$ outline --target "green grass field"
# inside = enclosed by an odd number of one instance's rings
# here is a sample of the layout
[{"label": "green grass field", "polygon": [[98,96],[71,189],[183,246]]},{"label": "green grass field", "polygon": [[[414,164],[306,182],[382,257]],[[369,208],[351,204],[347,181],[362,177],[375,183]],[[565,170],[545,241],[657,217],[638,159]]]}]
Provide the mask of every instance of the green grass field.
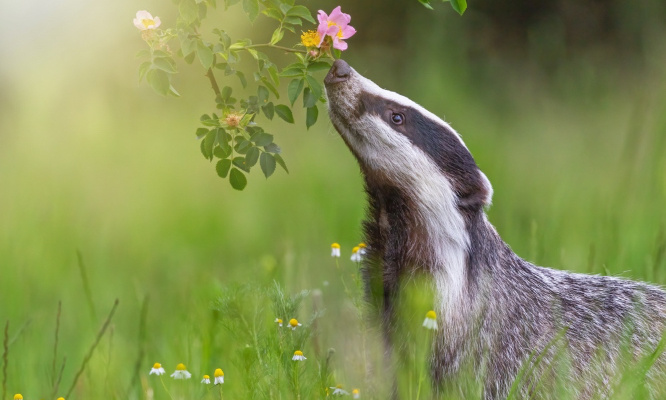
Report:
[{"label": "green grass field", "polygon": [[[358,167],[323,112],[317,126],[306,132],[301,114],[295,126],[275,121],[269,128],[282,148],[290,173],[279,170],[268,180],[254,171],[244,192],[233,191],[200,154],[194,133],[200,113],[210,112],[211,94],[204,78],[184,64],[178,82],[182,98],[161,98],[138,81],[135,54],[142,45],[131,24],[136,5],[124,2],[96,28],[61,9],[65,30],[47,22],[42,33],[0,43],[8,56],[0,68],[0,325],[8,324],[8,341],[4,346],[2,400],[20,392],[26,400],[65,397],[116,298],[120,302],[108,327],[67,399],[179,399],[220,398],[217,388],[205,392],[200,378],[218,368],[225,370],[224,399],[294,398],[293,352],[297,347],[305,353],[299,386],[303,399],[324,397],[323,387],[342,384],[347,391],[359,387],[364,398],[380,399],[391,383],[370,365],[381,365],[375,325],[358,318],[356,265],[349,261],[350,249],[359,242],[365,201]],[[640,70],[570,61],[548,75],[533,73],[523,64],[470,65],[464,52],[444,39],[429,37],[414,23],[413,42],[449,55],[445,58],[410,47],[410,57],[388,69],[397,56],[388,45],[350,47],[345,57],[352,66],[384,87],[403,93],[450,122],[460,133],[496,191],[488,217],[515,252],[536,264],[586,273],[616,275],[666,285],[666,119],[665,52],[652,54],[655,61]],[[405,329],[416,354],[401,374],[400,383],[406,398],[415,398],[422,378],[421,399],[430,395],[423,373],[427,333],[419,328],[431,299],[426,293],[406,301]],[[149,371],[154,362],[161,362],[170,374],[181,361],[194,376],[187,382],[164,380],[170,395]],[[305,325],[302,332],[279,331],[272,320],[296,317]],[[275,298],[274,281],[284,288],[286,298],[309,289],[299,306]],[[332,241],[343,245],[339,268],[329,255]],[[62,381],[56,393],[51,392],[63,363]],[[56,325],[59,301],[62,305],[56,349]],[[324,312],[313,327],[311,320],[316,311]],[[85,12],[104,11],[100,3]],[[8,7],[6,13],[18,14],[21,9]]]}]

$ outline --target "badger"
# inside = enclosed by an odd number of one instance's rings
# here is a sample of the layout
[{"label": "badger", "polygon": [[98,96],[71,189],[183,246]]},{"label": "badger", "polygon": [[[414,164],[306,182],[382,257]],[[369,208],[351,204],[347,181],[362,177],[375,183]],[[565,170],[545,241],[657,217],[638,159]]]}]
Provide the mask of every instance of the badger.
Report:
[{"label": "badger", "polygon": [[[435,391],[444,386],[454,384],[465,366],[470,364],[484,399],[506,398],[510,392],[522,398],[535,396],[535,381],[541,386],[563,379],[569,395],[575,398],[604,398],[612,395],[623,359],[652,366],[644,376],[653,388],[664,378],[662,339],[666,323],[666,292],[657,286],[614,277],[579,274],[536,266],[522,259],[511,250],[488,220],[485,211],[491,203],[493,189],[486,175],[480,170],[460,135],[445,122],[408,98],[384,89],[361,75],[342,60],[336,60],[324,80],[330,117],[333,125],[357,160],[363,176],[369,205],[363,228],[368,250],[362,269],[367,298],[379,298],[380,318],[387,356],[393,351],[392,334],[396,325],[396,303],[401,281],[415,273],[425,274],[434,286],[439,328],[433,341],[430,369]],[[567,354],[569,369],[561,378],[555,362],[563,351]],[[546,397],[547,389],[536,396]],[[395,386],[391,397],[398,397]],[[459,393],[467,398],[461,385]]]}]

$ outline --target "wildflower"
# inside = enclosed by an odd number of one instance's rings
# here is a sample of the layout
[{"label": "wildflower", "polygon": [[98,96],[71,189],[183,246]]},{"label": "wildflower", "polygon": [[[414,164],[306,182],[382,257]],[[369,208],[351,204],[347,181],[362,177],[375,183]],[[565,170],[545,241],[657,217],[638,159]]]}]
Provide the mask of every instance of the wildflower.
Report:
[{"label": "wildflower", "polygon": [[321,42],[321,39],[317,31],[311,30],[306,31],[308,32],[303,32],[301,36],[301,42],[304,46],[308,48],[315,47],[319,47]]},{"label": "wildflower", "polygon": [[148,12],[144,10],[136,12],[136,17],[133,21],[134,25],[139,29],[143,31],[147,30],[151,30],[156,28],[160,26],[161,22],[159,17],[154,17]]},{"label": "wildflower", "polygon": [[427,328],[428,329],[437,330],[438,328],[437,322],[436,319],[436,313],[432,310],[431,310],[427,312],[426,317],[423,323],[423,327]]},{"label": "wildflower", "polygon": [[337,243],[333,243],[331,246],[331,256],[333,257],[337,257],[339,258],[341,254],[340,247],[341,246]]},{"label": "wildflower", "polygon": [[238,127],[240,124],[242,118],[242,114],[231,112],[233,113],[230,113],[226,116],[225,121],[228,126],[232,128]]},{"label": "wildflower", "polygon": [[351,261],[356,262],[360,262],[362,258],[361,259],[360,248],[361,247],[357,246],[352,249]]},{"label": "wildflower", "polygon": [[219,368],[214,371],[214,383],[215,385],[224,383],[224,373],[222,369]]},{"label": "wildflower", "polygon": [[191,373],[189,373],[186,369],[185,364],[181,363],[177,365],[176,370],[173,374],[169,375],[173,378],[176,379],[190,379],[191,377]]},{"label": "wildflower", "polygon": [[333,389],[332,395],[335,396],[349,395],[349,392],[346,391],[342,389],[342,385],[339,384],[335,386],[337,387],[330,387],[330,389]]},{"label": "wildflower", "polygon": [[301,361],[306,360],[306,357],[304,357],[303,352],[299,350],[298,350],[296,351],[295,351],[293,356],[292,359],[294,361]]},{"label": "wildflower", "polygon": [[319,10],[318,17],[319,25],[317,30],[320,37],[320,41],[317,47],[321,47],[322,44],[326,36],[330,36],[332,39],[334,48],[342,51],[346,50],[348,46],[343,40],[348,39],[356,33],[356,30],[352,27],[348,25],[351,19],[351,15],[340,12],[342,7],[338,6],[328,16],[323,10]]},{"label": "wildflower", "polygon": [[65,400],[65,398],[64,397],[60,397],[56,400]]},{"label": "wildflower", "polygon": [[279,327],[282,327],[283,325],[283,320],[279,318],[276,318],[274,322],[278,324]]},{"label": "wildflower", "polygon": [[303,324],[299,323],[297,319],[292,318],[289,322],[289,326],[292,330],[296,330],[297,327],[302,325]]},{"label": "wildflower", "polygon": [[14,396],[14,400],[23,400],[23,396],[20,394],[15,394]]},{"label": "wildflower", "polygon": [[360,393],[359,389],[353,389],[352,392],[352,398],[355,399],[360,399]]},{"label": "wildflower", "polygon": [[209,375],[204,375],[202,380],[201,383],[210,384],[210,379]]},{"label": "wildflower", "polygon": [[359,253],[362,257],[363,256],[365,255],[367,251],[367,247],[365,243],[364,244],[363,242],[358,245],[359,249]]},{"label": "wildflower", "polygon": [[159,376],[160,375],[164,374],[165,372],[164,368],[162,367],[160,363],[155,363],[152,368],[149,374],[150,375],[155,374]]}]

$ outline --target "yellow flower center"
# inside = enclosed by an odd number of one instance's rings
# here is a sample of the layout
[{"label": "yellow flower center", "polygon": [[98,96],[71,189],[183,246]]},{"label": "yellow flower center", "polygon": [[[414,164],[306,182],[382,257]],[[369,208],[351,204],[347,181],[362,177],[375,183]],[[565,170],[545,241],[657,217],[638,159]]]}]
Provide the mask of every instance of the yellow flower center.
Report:
[{"label": "yellow flower center", "polygon": [[361,249],[359,248],[361,247],[357,246],[352,249],[352,253],[356,253]]},{"label": "yellow flower center", "polygon": [[60,397],[56,400],[65,400],[64,397]]},{"label": "yellow flower center", "polygon": [[281,319],[277,319],[276,322],[280,324],[284,323],[283,322],[283,320]]},{"label": "yellow flower center", "polygon": [[342,385],[341,384],[337,384],[339,385],[336,385],[337,390],[338,389],[342,389]]},{"label": "yellow flower center", "polygon": [[298,350],[294,352],[294,355],[297,356],[303,356],[303,352],[299,350]]},{"label": "yellow flower center", "polygon": [[337,243],[333,243],[331,246],[331,248],[340,249],[340,245]]},{"label": "yellow flower center", "polygon": [[176,370],[182,371],[186,370],[186,368],[184,364],[183,363],[179,363],[176,368]]},{"label": "yellow flower center", "polygon": [[149,28],[149,26],[155,25],[155,24],[154,20],[150,19],[142,19],[141,22],[144,26],[145,28]]},{"label": "yellow flower center", "polygon": [[431,310],[432,311],[428,311],[426,315],[426,318],[431,319],[436,319],[436,314],[435,312]]},{"label": "yellow flower center", "polygon": [[214,375],[217,379],[217,377],[221,377],[225,375],[224,374],[222,370],[218,368],[214,371]]},{"label": "yellow flower center", "polygon": [[210,379],[209,375],[205,375],[204,374],[203,379],[209,380],[207,379]]},{"label": "yellow flower center", "polygon": [[291,319],[289,322],[290,326],[294,327],[298,326],[298,321],[295,319]]},{"label": "yellow flower center", "polygon": [[367,247],[365,243],[361,243],[357,246],[360,248],[365,248]]},{"label": "yellow flower center", "polygon": [[351,393],[356,395],[360,393],[359,389],[354,389],[351,391],[353,392]]},{"label": "yellow flower center", "polygon": [[335,26],[338,28],[338,33],[337,31],[336,35],[338,38],[342,38],[342,30],[340,26],[334,22],[329,21],[328,23],[328,27]]},{"label": "yellow flower center", "polygon": [[310,31],[304,32],[301,36],[301,40],[302,44],[306,47],[316,47],[320,44],[321,39],[317,31],[312,30],[308,30]]},{"label": "yellow flower center", "polygon": [[161,368],[161,364],[160,363],[156,363],[153,365],[153,369],[157,369]]},{"label": "yellow flower center", "polygon": [[15,394],[14,396],[14,400],[22,400],[23,398],[24,397],[20,394]]}]

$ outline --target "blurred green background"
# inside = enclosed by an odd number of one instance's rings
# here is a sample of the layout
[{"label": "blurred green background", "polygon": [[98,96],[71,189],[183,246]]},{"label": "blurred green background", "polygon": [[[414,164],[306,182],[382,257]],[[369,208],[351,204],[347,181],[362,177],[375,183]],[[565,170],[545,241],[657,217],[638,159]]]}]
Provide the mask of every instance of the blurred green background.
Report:
[{"label": "blurred green background", "polygon": [[[200,114],[212,112],[213,96],[199,66],[182,64],[175,85],[183,97],[160,97],[138,79],[136,53],[145,46],[131,20],[138,9],[150,10],[167,27],[174,25],[178,7],[169,1],[66,2],[3,2],[0,6],[0,324],[10,320],[10,337],[17,336],[9,351],[7,392],[44,396],[50,386],[57,302],[62,301],[59,358],[69,356],[62,385],[67,387],[115,298],[121,303],[111,328],[76,388],[77,398],[116,398],[127,387],[137,355],[141,301],[150,296],[147,318],[148,340],[142,371],[161,359],[169,369],[182,360],[197,362],[198,333],[211,328],[210,305],[220,287],[236,282],[263,285],[276,279],[290,290],[322,288],[330,332],[338,328],[346,307],[329,252],[330,242],[341,242],[344,261],[359,240],[365,202],[358,166],[322,111],[318,125],[306,132],[302,113],[294,126],[275,120],[268,128],[282,148],[290,175],[279,169],[267,182],[257,168],[244,192],[234,192],[201,155],[194,133]],[[354,68],[383,87],[404,94],[445,119],[458,130],[496,191],[488,218],[517,253],[536,264],[589,273],[612,274],[664,284],[666,279],[666,8],[664,1],[471,1],[464,17],[457,16],[447,4],[434,3],[436,11],[428,11],[415,0],[362,1],[305,1],[312,11],[341,5],[358,31],[343,56]],[[237,7],[213,12],[201,30],[207,36],[214,27],[223,27],[235,38],[266,38],[273,29],[262,16],[252,28]],[[86,298],[76,251],[84,261],[92,294],[92,304]],[[345,348],[354,338],[342,339],[330,333],[328,346]],[[220,361],[232,350],[219,343]]]}]

